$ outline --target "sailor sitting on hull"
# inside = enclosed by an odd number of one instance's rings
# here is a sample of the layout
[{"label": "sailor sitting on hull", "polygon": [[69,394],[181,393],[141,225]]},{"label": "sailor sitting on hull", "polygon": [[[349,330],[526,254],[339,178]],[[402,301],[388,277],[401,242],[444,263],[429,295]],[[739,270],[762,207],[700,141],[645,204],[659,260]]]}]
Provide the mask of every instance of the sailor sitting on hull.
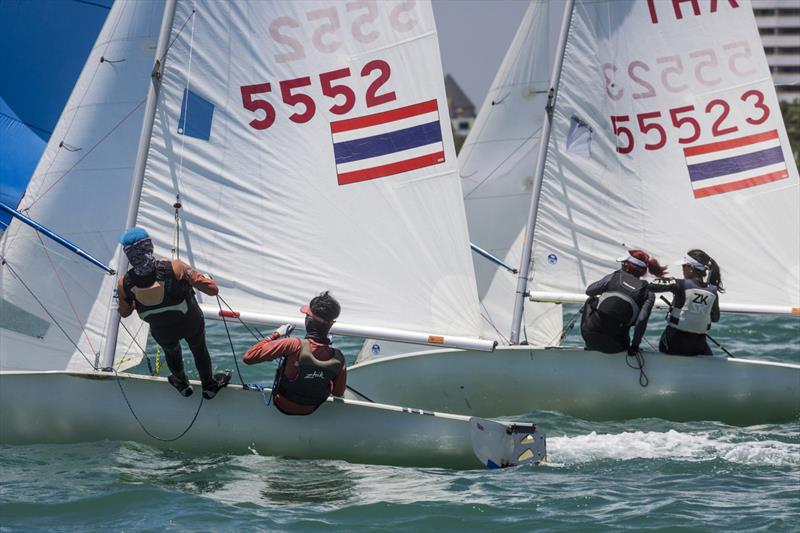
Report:
[{"label": "sailor sitting on hull", "polygon": [[654,292],[673,292],[673,298],[670,310],[667,316],[667,325],[660,339],[659,350],[664,353],[679,355],[713,355],[707,343],[706,334],[712,323],[720,319],[719,294],[723,292],[720,269],[717,263],[705,251],[694,249],[688,252],[682,263],[684,278],[665,283],[650,284],[649,289]]},{"label": "sailor sitting on hull", "polygon": [[305,324],[306,337],[302,339],[287,337],[294,328],[290,323],[282,326],[268,337],[260,341],[245,353],[243,360],[246,364],[255,364],[284,357],[283,363],[277,369],[273,395],[275,406],[283,413],[289,415],[305,415],[313,413],[330,395],[343,396],[346,388],[346,370],[344,357],[341,351],[330,346],[329,331],[340,312],[340,304],[326,291],[311,300],[310,304],[299,309],[306,314]]},{"label": "sailor sitting on hull", "polygon": [[[630,250],[628,255],[618,259],[622,267],[589,286],[586,290],[588,298],[582,310],[581,332],[587,349],[608,353],[617,353],[625,351],[632,355],[638,352],[654,302],[655,296],[648,289],[648,283],[639,278],[649,272],[656,276],[662,276],[667,270],[642,250]],[[630,327],[635,325],[633,340],[629,336]]]},{"label": "sailor sitting on hull", "polygon": [[194,392],[184,371],[180,339],[186,340],[193,355],[202,384],[204,399],[211,399],[230,381],[230,371],[213,375],[211,360],[206,344],[204,318],[194,294],[194,288],[213,297],[219,292],[217,284],[180,260],[156,260],[153,254],[153,244],[147,232],[140,228],[131,228],[121,235],[120,242],[132,268],[118,282],[118,311],[122,317],[128,317],[135,309],[140,318],[150,324],[150,333],[164,351],[167,364],[172,374],[167,379],[185,398]]}]

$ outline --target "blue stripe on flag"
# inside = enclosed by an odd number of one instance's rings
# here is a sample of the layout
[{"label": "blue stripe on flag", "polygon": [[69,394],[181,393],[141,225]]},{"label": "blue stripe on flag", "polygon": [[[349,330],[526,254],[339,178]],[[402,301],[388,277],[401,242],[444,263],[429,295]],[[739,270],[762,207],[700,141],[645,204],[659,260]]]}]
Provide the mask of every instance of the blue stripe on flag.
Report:
[{"label": "blue stripe on flag", "polygon": [[691,181],[697,181],[754,169],[777,163],[784,162],[782,148],[778,146],[776,147],[767,149],[751,153],[692,165],[688,165]]},{"label": "blue stripe on flag", "polygon": [[439,120],[432,122],[412,127],[354,140],[335,143],[334,148],[336,164],[346,163],[385,155],[442,141],[440,123]]}]

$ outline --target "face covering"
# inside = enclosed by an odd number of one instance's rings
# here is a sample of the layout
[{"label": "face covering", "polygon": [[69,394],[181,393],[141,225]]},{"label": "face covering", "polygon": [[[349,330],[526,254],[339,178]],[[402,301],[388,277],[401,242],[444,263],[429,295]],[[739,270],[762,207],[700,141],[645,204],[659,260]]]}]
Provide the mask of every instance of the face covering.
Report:
[{"label": "face covering", "polygon": [[123,249],[135,273],[139,276],[145,276],[155,271],[156,265],[156,260],[153,254],[154,249],[151,239],[146,238],[124,247]]}]

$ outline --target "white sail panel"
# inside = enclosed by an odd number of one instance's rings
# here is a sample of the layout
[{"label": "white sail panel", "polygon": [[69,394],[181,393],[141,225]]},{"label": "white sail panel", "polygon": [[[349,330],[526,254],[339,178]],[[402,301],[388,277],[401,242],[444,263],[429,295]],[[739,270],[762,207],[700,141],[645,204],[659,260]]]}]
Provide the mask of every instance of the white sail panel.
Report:
[{"label": "white sail panel", "polygon": [[[118,235],[124,228],[132,170],[142,118],[142,110],[154,61],[155,48],[164,2],[137,2],[117,1],[112,8],[23,197],[18,209],[108,265],[113,261]],[[14,219],[0,241],[0,251],[7,264],[0,268],[0,370],[85,370],[96,364],[105,342],[105,328],[116,280]],[[148,331],[136,317],[125,320],[118,340],[116,361],[119,369],[139,363]],[[48,315],[12,272],[12,268],[53,316]]]},{"label": "white sail panel", "polygon": [[478,306],[432,11],[429,2],[255,2],[251,3],[179,2],[147,166],[138,223],[153,234],[157,250],[166,255],[173,243],[175,198],[181,194],[180,257],[215,277],[225,298],[235,309],[296,316],[299,307],[322,290],[330,290],[342,302],[342,323],[476,335],[479,330]]},{"label": "white sail panel", "polygon": [[[668,263],[682,257],[689,248],[702,248],[719,262],[726,293],[722,298],[728,304],[796,307],[800,305],[800,194],[797,168],[791,152],[749,1],[689,2],[576,1],[575,6],[566,49],[535,232],[533,290],[566,293],[582,293],[587,284],[610,272],[625,246],[642,248]],[[681,276],[679,267],[672,267],[672,274]]]},{"label": "white sail panel", "polygon": [[[531,197],[531,187],[550,81],[550,71],[554,57],[563,5],[545,0],[535,0],[530,4],[477,117],[476,122],[458,156],[471,241],[515,268],[519,268],[526,224]],[[510,331],[518,276],[480,256],[473,256],[484,321],[484,336],[506,341]],[[525,307],[523,336],[532,345],[551,345],[557,342],[562,329],[562,310],[560,305],[529,302]]]}]

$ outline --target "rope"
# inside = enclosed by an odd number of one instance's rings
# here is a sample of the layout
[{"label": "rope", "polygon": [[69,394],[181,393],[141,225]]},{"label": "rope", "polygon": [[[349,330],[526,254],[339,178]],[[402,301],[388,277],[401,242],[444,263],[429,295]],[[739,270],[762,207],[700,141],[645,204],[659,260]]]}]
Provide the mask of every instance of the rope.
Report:
[{"label": "rope", "polygon": [[[649,379],[645,373],[644,369],[645,365],[645,360],[643,354],[641,350],[637,350],[634,355],[626,354],[626,365],[634,369],[639,370],[639,383],[641,387],[647,387],[649,383]],[[634,357],[636,362],[635,365],[632,365],[629,360],[630,357]]]},{"label": "rope", "polygon": [[558,339],[558,346],[564,341],[566,337],[573,328],[577,319],[582,313],[584,309],[584,306],[581,306],[575,314],[571,318],[563,329]]},{"label": "rope", "polygon": [[189,53],[187,69],[186,83],[184,89],[184,101],[181,115],[184,117],[183,124],[179,124],[179,132],[182,133],[179,162],[178,166],[176,187],[179,198],[182,184],[183,162],[185,150],[186,134],[186,126],[188,119],[188,111],[190,83],[192,69],[193,49],[193,42],[195,31],[196,19],[194,16],[195,11],[193,8],[192,15],[188,18],[192,18],[192,25],[189,44]]},{"label": "rope", "polygon": [[175,437],[169,438],[160,437],[149,431],[138,417],[129,400],[122,385],[122,381],[117,371],[112,368],[114,374],[121,393],[132,415],[144,433],[156,440],[163,442],[172,442],[176,441],[185,435],[193,426],[198,416],[203,404],[203,397],[200,393],[200,400],[196,411],[192,419],[188,425],[180,434]]},{"label": "rope", "polygon": [[85,337],[90,348],[93,353],[97,353],[93,346],[88,334],[84,326],[84,322],[82,321],[66,288],[49,254],[49,252],[43,241],[40,233],[36,231],[36,235],[42,247],[50,265],[55,275],[64,294],[65,298],[71,309],[78,325],[81,327],[81,331]]},{"label": "rope", "polygon": [[221,298],[217,294],[217,300],[220,311],[220,315],[222,319],[231,350],[237,373],[242,386],[246,386],[246,384],[242,377],[238,363],[238,359],[232,340],[225,316],[222,312],[222,307]]}]

